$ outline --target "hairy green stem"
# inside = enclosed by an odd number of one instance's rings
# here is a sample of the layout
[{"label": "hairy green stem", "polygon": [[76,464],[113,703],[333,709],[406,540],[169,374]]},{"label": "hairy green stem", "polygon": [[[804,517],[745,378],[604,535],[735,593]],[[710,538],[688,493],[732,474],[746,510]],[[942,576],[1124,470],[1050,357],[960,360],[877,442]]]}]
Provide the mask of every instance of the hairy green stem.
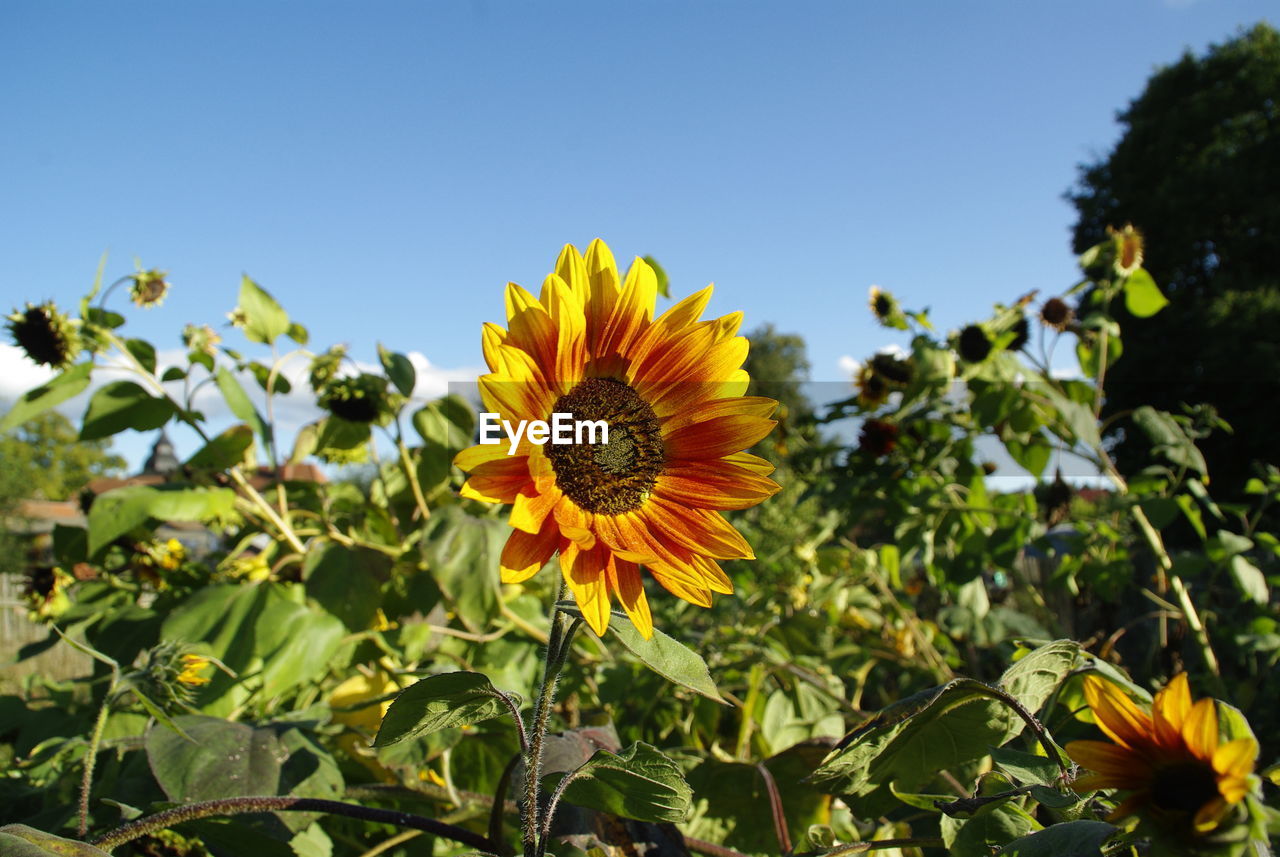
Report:
[{"label": "hairy green stem", "polygon": [[393,810],[374,808],[332,800],[279,796],[241,797],[207,801],[168,810],[128,823],[89,843],[100,849],[109,852],[118,846],[153,832],[188,821],[215,816],[282,811],[315,812],[339,815],[415,829],[453,840],[484,852],[495,853],[495,846],[488,838],[469,830],[434,819]]},{"label": "hairy green stem", "polygon": [[537,697],[525,760],[525,792],[521,816],[524,857],[538,857],[540,824],[539,802],[543,744],[560,671],[566,655],[566,614],[554,606],[567,596],[567,586],[562,583],[559,593],[553,602],[552,626],[548,641],[546,662],[543,679]]},{"label": "hairy green stem", "polygon": [[85,757],[79,800],[79,820],[78,835],[83,838],[87,832],[90,795],[95,764],[103,733],[109,714],[113,693],[109,690],[98,713]]}]

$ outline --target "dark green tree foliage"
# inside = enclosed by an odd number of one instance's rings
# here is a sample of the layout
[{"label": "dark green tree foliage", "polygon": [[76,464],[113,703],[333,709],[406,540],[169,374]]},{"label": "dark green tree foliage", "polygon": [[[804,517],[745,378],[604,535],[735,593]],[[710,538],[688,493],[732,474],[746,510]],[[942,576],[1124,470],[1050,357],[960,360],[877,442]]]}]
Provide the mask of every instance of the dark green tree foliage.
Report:
[{"label": "dark green tree foliage", "polygon": [[[1117,116],[1124,134],[1105,159],[1081,168],[1080,182],[1070,196],[1079,214],[1073,245],[1078,253],[1104,239],[1106,227],[1131,223],[1145,234],[1147,267],[1172,302],[1152,318],[1135,319],[1117,307],[1123,334],[1124,355],[1108,372],[1105,417],[1146,404],[1177,413],[1181,403],[1210,402],[1234,429],[1233,436],[1220,431],[1201,443],[1212,476],[1227,496],[1237,496],[1253,460],[1280,461],[1274,438],[1274,404],[1280,393],[1280,206],[1280,33],[1262,23],[1197,58],[1189,53],[1151,77],[1144,92]],[[1130,473],[1148,464],[1144,441],[1120,443],[1116,455],[1121,469]]]}]

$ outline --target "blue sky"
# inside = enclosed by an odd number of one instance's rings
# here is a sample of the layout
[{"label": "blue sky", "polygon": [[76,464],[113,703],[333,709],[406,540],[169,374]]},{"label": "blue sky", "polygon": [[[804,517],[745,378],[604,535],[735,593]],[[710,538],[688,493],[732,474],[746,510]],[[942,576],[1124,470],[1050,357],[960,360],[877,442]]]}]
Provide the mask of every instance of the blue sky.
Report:
[{"label": "blue sky", "polygon": [[[1230,37],[1273,11],[1273,3],[1220,0],[1046,3],[412,2],[93,3],[10,0],[0,5],[0,224],[0,304],[51,298],[73,304],[109,249],[108,279],[131,271],[133,258],[169,271],[174,290],[162,308],[131,314],[130,332],[173,348],[184,322],[220,324],[234,304],[241,273],[249,273],[310,328],[314,346],[347,341],[358,358],[374,360],[374,342],[423,355],[431,366],[464,372],[480,365],[480,323],[501,318],[502,285],[509,279],[536,287],[562,245],[603,237],[622,261],[653,253],[683,294],[715,281],[714,313],[744,309],[747,329],[766,321],[807,338],[816,381],[842,380],[841,357],[862,357],[893,341],[866,314],[867,288],[880,283],[913,307],[929,306],[941,327],[956,327],[1033,288],[1048,295],[1073,283],[1072,208],[1062,199],[1080,164],[1104,153],[1117,137],[1114,118],[1157,66]],[[28,373],[0,353],[0,395]]]}]

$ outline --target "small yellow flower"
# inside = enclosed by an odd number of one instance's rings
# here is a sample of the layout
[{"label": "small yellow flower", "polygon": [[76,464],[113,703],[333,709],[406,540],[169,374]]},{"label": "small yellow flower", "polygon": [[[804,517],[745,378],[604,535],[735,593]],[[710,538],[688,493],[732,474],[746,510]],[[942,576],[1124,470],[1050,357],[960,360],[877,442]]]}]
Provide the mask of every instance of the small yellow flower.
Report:
[{"label": "small yellow flower", "polygon": [[1100,730],[1114,743],[1084,740],[1071,742],[1064,748],[1072,760],[1093,772],[1075,780],[1075,791],[1112,788],[1131,792],[1111,813],[1112,820],[1147,813],[1172,821],[1189,819],[1196,835],[1214,831],[1234,804],[1240,803],[1249,792],[1259,746],[1251,737],[1220,742],[1216,702],[1210,697],[1193,702],[1185,673],[1176,676],[1156,694],[1150,713],[1139,709],[1119,687],[1092,675],[1085,677],[1084,693]]},{"label": "small yellow flower", "polygon": [[188,686],[201,686],[209,683],[210,678],[200,675],[200,671],[210,664],[209,658],[193,654],[183,654],[181,657],[182,669],[177,677],[177,681]]},{"label": "small yellow flower", "polygon": [[246,557],[242,556],[231,561],[227,569],[230,576],[247,579],[250,583],[257,583],[269,580],[273,577],[272,570],[266,558],[261,553]]}]

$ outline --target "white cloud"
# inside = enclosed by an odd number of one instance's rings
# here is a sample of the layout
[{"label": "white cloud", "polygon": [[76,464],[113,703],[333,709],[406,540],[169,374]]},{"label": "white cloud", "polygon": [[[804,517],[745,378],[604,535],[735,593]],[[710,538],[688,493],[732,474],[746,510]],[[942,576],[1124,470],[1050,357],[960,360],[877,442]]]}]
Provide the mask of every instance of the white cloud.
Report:
[{"label": "white cloud", "polygon": [[842,355],[837,362],[839,369],[846,375],[851,377],[856,376],[861,368],[861,362],[849,355]]},{"label": "white cloud", "polygon": [[46,382],[55,376],[56,372],[50,368],[36,364],[28,358],[22,349],[14,345],[0,344],[0,401],[7,407],[26,391]]}]

